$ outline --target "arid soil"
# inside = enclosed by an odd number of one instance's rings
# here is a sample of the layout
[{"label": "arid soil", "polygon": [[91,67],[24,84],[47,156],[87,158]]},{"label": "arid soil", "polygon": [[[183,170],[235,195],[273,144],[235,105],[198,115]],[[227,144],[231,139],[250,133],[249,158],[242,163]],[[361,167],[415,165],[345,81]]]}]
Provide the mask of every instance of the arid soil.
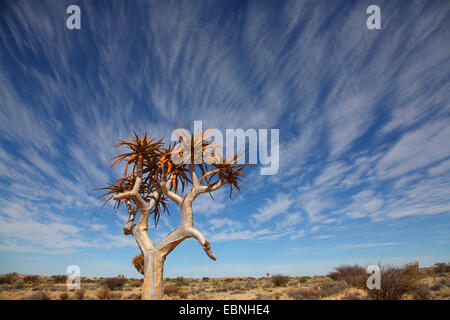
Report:
[{"label": "arid soil", "polygon": [[[380,297],[371,295],[369,290],[356,284],[336,272],[328,276],[294,277],[275,275],[258,278],[249,277],[233,278],[206,278],[199,279],[178,277],[164,280],[164,299],[219,300],[223,299],[264,300],[305,300],[318,299],[349,300],[376,299]],[[140,299],[142,279],[128,279],[121,276],[114,278],[81,278],[81,290],[69,290],[66,285],[66,276],[47,276],[14,274],[0,275],[0,300],[19,300],[23,299],[44,300],[131,300]],[[422,300],[431,299],[448,300],[450,296],[450,277],[448,267],[441,268],[434,267],[419,269],[413,280],[407,279],[411,282],[395,296],[387,299],[411,299]],[[401,287],[399,279],[388,280],[386,276],[384,281],[395,281],[394,286]]]}]

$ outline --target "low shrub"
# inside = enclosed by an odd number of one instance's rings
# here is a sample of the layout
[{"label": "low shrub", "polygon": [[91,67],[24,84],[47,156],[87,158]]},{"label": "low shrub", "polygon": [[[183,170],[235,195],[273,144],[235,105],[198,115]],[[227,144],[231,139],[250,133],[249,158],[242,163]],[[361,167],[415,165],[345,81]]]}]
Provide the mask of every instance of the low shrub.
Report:
[{"label": "low shrub", "polygon": [[443,285],[439,283],[437,283],[433,285],[430,287],[431,292],[432,291],[438,291],[442,289]]},{"label": "low shrub", "polygon": [[64,292],[65,293],[61,293],[59,296],[60,300],[67,300],[69,298],[69,294]]},{"label": "low shrub", "polygon": [[123,277],[114,277],[112,278],[106,278],[102,280],[102,282],[103,286],[104,286],[111,290],[121,290],[127,281],[127,279]]},{"label": "low shrub", "polygon": [[53,282],[56,283],[66,283],[67,281],[67,277],[68,279],[67,275],[53,275],[50,277]]},{"label": "low shrub", "polygon": [[18,277],[18,273],[14,272],[13,273],[3,274],[5,275],[0,275],[0,284],[12,284],[16,281]]},{"label": "low shrub", "polygon": [[136,294],[132,294],[128,296],[127,299],[132,300],[139,300],[141,299],[141,295]]},{"label": "low shrub", "polygon": [[305,276],[303,278],[302,276],[299,280],[299,283],[303,283],[307,282],[310,278],[311,277]]},{"label": "low shrub", "polygon": [[322,297],[327,297],[335,295],[343,291],[347,288],[347,285],[345,281],[341,281],[337,282],[329,282],[323,283],[320,287],[320,292]]},{"label": "low shrub", "polygon": [[434,271],[437,273],[445,273],[450,272],[450,263],[439,262],[441,263],[436,263],[434,266]]},{"label": "low shrub", "polygon": [[422,284],[417,285],[415,289],[412,293],[412,296],[414,300],[427,300],[431,299],[431,296],[429,286],[425,284],[421,283]]},{"label": "low shrub", "polygon": [[112,300],[120,300],[121,298],[121,294],[118,292],[111,292],[109,296],[109,299]]},{"label": "low shrub", "polygon": [[139,287],[143,284],[138,280],[128,280],[127,283],[128,286],[131,287]]},{"label": "low shrub", "polygon": [[181,289],[177,286],[173,285],[166,285],[163,290],[164,294],[165,294],[169,296],[174,296],[178,294],[180,290]]},{"label": "low shrub", "polygon": [[450,286],[450,279],[446,279],[442,278],[444,279],[440,279],[438,283],[444,286]]},{"label": "low shrub", "polygon": [[181,275],[179,278],[178,276],[175,280],[175,281],[177,285],[182,285],[187,284],[188,281],[183,277]]},{"label": "low shrub", "polygon": [[287,294],[290,297],[296,300],[303,300],[309,297],[308,296],[309,289],[305,288],[299,288],[297,289],[290,289]]},{"label": "low shrub", "polygon": [[14,283],[14,284],[15,289],[20,289],[24,288],[25,284],[25,281],[22,279],[17,279]]},{"label": "low shrub", "polygon": [[353,293],[349,293],[345,295],[342,299],[343,300],[361,300],[361,298],[360,294],[356,292],[351,292]]},{"label": "low shrub", "polygon": [[268,294],[257,294],[256,299],[257,300],[275,300],[275,299],[274,295]]},{"label": "low shrub", "polygon": [[202,290],[193,288],[189,290],[188,294],[190,294],[194,295],[198,294],[202,292]]},{"label": "low shrub", "polygon": [[110,298],[110,289],[105,287],[103,288],[98,289],[97,294],[96,292],[96,297],[100,300],[109,300]]},{"label": "low shrub", "polygon": [[363,267],[355,264],[354,266],[348,265],[343,265],[335,268],[336,271],[328,274],[331,279],[337,281],[345,281],[349,285],[357,287],[361,287],[365,286],[365,283],[367,278],[366,269]]},{"label": "low shrub", "polygon": [[51,300],[50,296],[45,292],[43,291],[38,291],[33,293],[32,293],[30,297],[29,296],[29,300]]},{"label": "low shrub", "polygon": [[75,290],[74,297],[77,300],[83,300],[85,294],[85,290],[83,289],[78,289],[80,290]]},{"label": "low shrub", "polygon": [[239,285],[229,285],[227,289],[227,291],[238,291],[240,292],[241,290],[241,286]]},{"label": "low shrub", "polygon": [[321,292],[320,288],[314,287],[316,288],[310,288],[308,291],[308,298],[311,299],[317,299],[321,296]]},{"label": "low shrub", "polygon": [[414,263],[408,264],[403,267],[392,267],[390,266],[382,268],[381,277],[381,288],[371,290],[365,287],[370,298],[376,300],[398,300],[403,295],[415,289],[415,284],[419,277],[420,272],[418,262]]},{"label": "low shrub", "polygon": [[26,283],[30,283],[35,284],[40,282],[40,277],[37,275],[26,275],[28,276],[24,276],[23,279]]},{"label": "low shrub", "polygon": [[279,287],[286,286],[289,281],[289,277],[283,275],[277,274],[278,275],[273,275],[271,278],[272,284],[277,287]]},{"label": "low shrub", "polygon": [[188,292],[185,290],[180,290],[178,293],[178,297],[182,299],[186,299],[188,296]]}]

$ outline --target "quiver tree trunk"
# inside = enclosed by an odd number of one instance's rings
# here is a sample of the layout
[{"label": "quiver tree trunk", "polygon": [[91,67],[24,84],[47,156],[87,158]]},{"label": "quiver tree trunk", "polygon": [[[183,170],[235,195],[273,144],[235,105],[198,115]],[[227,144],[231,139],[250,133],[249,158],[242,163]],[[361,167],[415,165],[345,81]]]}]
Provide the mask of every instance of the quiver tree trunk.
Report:
[{"label": "quiver tree trunk", "polygon": [[[164,263],[167,256],[176,246],[190,236],[183,236],[181,238],[171,242],[167,245],[161,248],[158,243],[155,249],[160,248],[159,250],[147,250],[144,256],[144,280],[142,294],[142,300],[157,300],[162,299],[163,293],[163,279]],[[172,233],[177,233],[177,229]]]},{"label": "quiver tree trunk", "polygon": [[144,281],[142,291],[142,300],[157,300],[162,299],[163,293],[163,276],[164,264],[166,256],[159,252],[149,251],[144,256]]}]

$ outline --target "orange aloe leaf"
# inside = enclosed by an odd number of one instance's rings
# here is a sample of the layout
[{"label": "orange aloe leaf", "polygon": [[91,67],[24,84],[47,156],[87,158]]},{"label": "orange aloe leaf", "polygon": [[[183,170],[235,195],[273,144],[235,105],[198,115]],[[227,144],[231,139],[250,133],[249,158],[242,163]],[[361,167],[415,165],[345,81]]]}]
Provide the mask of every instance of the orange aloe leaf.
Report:
[{"label": "orange aloe leaf", "polygon": [[207,176],[213,173],[219,172],[220,170],[221,169],[217,169],[209,171],[202,176],[200,180],[199,178],[199,182],[201,181]]}]

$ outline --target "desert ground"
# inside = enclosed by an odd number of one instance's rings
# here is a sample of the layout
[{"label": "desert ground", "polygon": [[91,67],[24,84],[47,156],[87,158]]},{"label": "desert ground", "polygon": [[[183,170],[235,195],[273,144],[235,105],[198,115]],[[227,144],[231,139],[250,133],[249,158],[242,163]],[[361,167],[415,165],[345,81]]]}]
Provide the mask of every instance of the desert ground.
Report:
[{"label": "desert ground", "polygon": [[[432,267],[419,268],[418,264],[410,264],[400,267],[382,267],[381,289],[368,290],[366,284],[366,280],[369,275],[365,273],[365,268],[358,266],[338,266],[335,271],[327,275],[313,276],[298,276],[272,275],[268,274],[259,278],[252,277],[202,278],[185,278],[181,277],[164,279],[164,299],[215,300],[309,300],[364,300],[368,299],[409,300],[448,300],[450,296],[450,263],[439,263]],[[44,276],[9,273],[0,276],[0,300],[135,300],[140,299],[142,279],[135,279],[127,278],[121,275],[113,278],[81,278],[81,289],[75,290],[69,290],[66,285],[67,276],[63,275]]]}]

